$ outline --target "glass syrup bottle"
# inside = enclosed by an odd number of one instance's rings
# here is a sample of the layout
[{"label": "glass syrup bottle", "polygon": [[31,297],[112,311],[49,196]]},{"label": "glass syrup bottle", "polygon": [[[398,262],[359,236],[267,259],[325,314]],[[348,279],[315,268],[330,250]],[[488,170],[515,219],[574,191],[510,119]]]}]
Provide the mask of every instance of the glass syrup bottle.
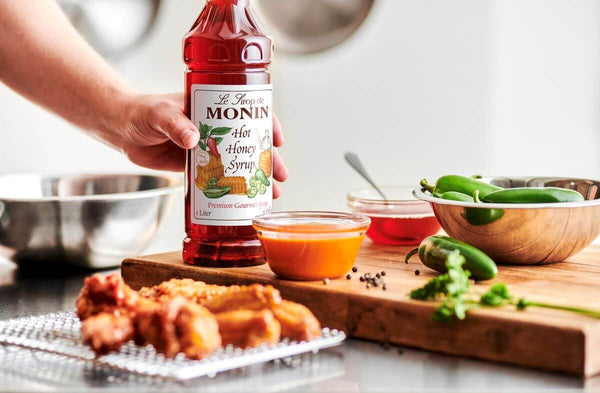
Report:
[{"label": "glass syrup bottle", "polygon": [[187,114],[200,130],[200,141],[198,147],[187,151],[185,203],[186,236],[183,246],[183,259],[188,264],[219,267],[259,265],[265,262],[264,253],[251,222],[253,217],[270,211],[272,206],[272,163],[271,150],[273,113],[271,80],[268,69],[272,54],[272,43],[250,5],[250,0],[207,0],[206,5],[190,31],[184,38],[184,60],[187,66],[185,77],[185,105]]}]

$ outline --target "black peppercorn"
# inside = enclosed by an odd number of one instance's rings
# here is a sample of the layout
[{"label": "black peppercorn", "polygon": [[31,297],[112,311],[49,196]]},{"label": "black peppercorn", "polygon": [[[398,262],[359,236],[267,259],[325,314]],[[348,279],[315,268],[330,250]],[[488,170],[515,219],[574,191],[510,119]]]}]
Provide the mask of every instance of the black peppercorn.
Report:
[{"label": "black peppercorn", "polygon": [[381,276],[386,276],[386,272],[384,271],[382,271],[381,274]]},{"label": "black peppercorn", "polygon": [[346,277],[347,280],[350,280],[351,279],[351,275],[349,274],[347,274]]},{"label": "black peppercorn", "polygon": [[358,270],[358,269],[356,266],[352,268],[352,272],[356,273]]},{"label": "black peppercorn", "polygon": [[414,274],[417,276],[421,275],[420,274],[420,271],[419,270],[415,270]]}]

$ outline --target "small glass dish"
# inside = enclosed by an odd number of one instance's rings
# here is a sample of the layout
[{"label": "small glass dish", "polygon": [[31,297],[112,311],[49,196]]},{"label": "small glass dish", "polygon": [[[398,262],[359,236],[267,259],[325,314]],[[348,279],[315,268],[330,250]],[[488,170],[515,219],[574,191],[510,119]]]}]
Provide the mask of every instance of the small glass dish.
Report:
[{"label": "small glass dish", "polygon": [[411,194],[414,187],[400,186],[381,187],[388,200],[383,199],[374,188],[363,188],[349,192],[347,196],[348,205],[353,213],[368,216],[371,220],[371,225],[366,235],[375,243],[387,245],[417,245],[425,238],[438,232],[441,227],[435,216],[430,204],[417,199]]},{"label": "small glass dish", "polygon": [[317,280],[341,277],[351,269],[356,259],[366,232],[370,224],[370,219],[364,216],[350,213],[298,211],[272,213],[256,217],[252,222],[264,249],[267,261],[272,271],[279,277],[294,280]]}]

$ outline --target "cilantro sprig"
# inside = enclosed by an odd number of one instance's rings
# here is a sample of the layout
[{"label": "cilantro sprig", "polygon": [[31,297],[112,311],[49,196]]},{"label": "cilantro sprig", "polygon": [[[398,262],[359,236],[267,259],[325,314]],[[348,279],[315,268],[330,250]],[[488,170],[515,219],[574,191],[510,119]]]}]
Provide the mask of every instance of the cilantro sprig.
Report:
[{"label": "cilantro sprig", "polygon": [[579,307],[554,304],[527,300],[526,298],[515,298],[504,283],[495,284],[477,298],[476,294],[470,293],[470,272],[462,268],[465,260],[457,249],[448,256],[446,261],[447,273],[438,276],[428,281],[424,286],[411,291],[410,295],[411,299],[429,301],[441,301],[441,304],[436,307],[432,315],[432,320],[441,323],[450,323],[456,319],[461,320],[465,319],[469,310],[481,307],[492,307],[513,306],[522,311],[530,307],[535,307],[559,310],[565,311],[600,319],[600,310],[595,310]]},{"label": "cilantro sprig", "polygon": [[429,281],[425,286],[412,291],[410,295],[412,299],[425,300],[433,300],[443,298],[443,303],[435,308],[432,318],[435,322],[448,323],[455,317],[461,320],[465,318],[470,306],[465,297],[469,290],[470,284],[469,278],[470,273],[462,268],[465,259],[458,250],[454,250],[447,258],[446,264],[447,268],[447,273],[438,276]]}]

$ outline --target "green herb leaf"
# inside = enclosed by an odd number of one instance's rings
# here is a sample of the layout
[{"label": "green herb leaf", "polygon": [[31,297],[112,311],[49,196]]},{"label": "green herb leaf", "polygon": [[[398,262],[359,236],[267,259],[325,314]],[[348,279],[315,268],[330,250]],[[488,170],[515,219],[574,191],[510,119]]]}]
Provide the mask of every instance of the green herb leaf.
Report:
[{"label": "green herb leaf", "polygon": [[494,285],[490,288],[489,292],[494,294],[504,299],[509,300],[513,297],[510,293],[507,287],[504,283],[499,283]]},{"label": "green herb leaf", "polygon": [[539,307],[576,313],[600,320],[600,310],[589,309],[581,307],[532,301],[522,298],[516,301],[509,291],[506,285],[502,283],[495,284],[485,293],[481,295],[478,302],[467,297],[469,290],[470,283],[469,279],[470,273],[462,268],[465,260],[458,250],[454,250],[446,259],[447,273],[438,276],[430,280],[422,287],[411,291],[410,298],[417,300],[443,300],[442,304],[436,307],[431,317],[433,321],[441,323],[449,323],[456,319],[461,320],[466,318],[468,311],[479,306],[497,307],[505,305],[513,305],[519,310],[524,310],[529,307]]},{"label": "green herb leaf", "polygon": [[527,299],[523,298],[521,298],[518,302],[516,306],[518,310],[524,310],[529,306],[529,302]]},{"label": "green herb leaf", "polygon": [[445,303],[441,305],[437,307],[436,307],[432,315],[432,319],[434,322],[441,323],[449,323],[453,321],[453,319],[454,313],[451,307],[450,307]]},{"label": "green herb leaf", "polygon": [[446,287],[448,280],[448,274],[443,274],[439,276],[432,279],[428,282],[422,287],[411,291],[410,295],[411,299],[418,300],[432,300],[436,298],[440,295],[444,295],[448,292]]},{"label": "green herb leaf", "polygon": [[214,139],[216,143],[216,145],[219,145],[223,140],[223,138],[221,137],[214,137]]},{"label": "green herb leaf", "polygon": [[481,296],[480,301],[479,301],[481,305],[493,307],[497,307],[502,306],[505,302],[505,300],[501,297],[489,292],[487,292]]},{"label": "green herb leaf", "polygon": [[499,283],[494,285],[485,293],[481,296],[479,303],[485,306],[498,307],[503,305],[513,299],[512,295],[510,294],[506,285],[502,283]]},{"label": "green herb leaf", "polygon": [[206,139],[209,135],[210,131],[212,127],[207,124],[205,124],[200,121],[199,123],[199,127],[200,135],[201,139]]},{"label": "green herb leaf", "polygon": [[225,135],[229,133],[232,129],[232,127],[217,127],[211,130],[209,135]]},{"label": "green herb leaf", "polygon": [[437,307],[434,311],[432,318],[435,322],[449,323],[455,318],[461,320],[465,318],[468,310],[473,307],[465,300],[465,295],[469,290],[469,279],[470,273],[462,268],[465,260],[457,249],[448,256],[446,261],[447,273],[441,275],[432,279],[422,287],[412,291],[410,295],[412,299],[423,300],[432,300],[445,295],[446,297],[443,304]]},{"label": "green herb leaf", "polygon": [[204,141],[200,140],[199,142],[199,146],[202,150],[206,151],[207,149],[206,143]]},{"label": "green herb leaf", "polygon": [[458,296],[468,292],[470,283],[469,281],[470,273],[462,268],[463,264],[465,263],[465,259],[458,250],[454,250],[447,258],[446,266],[449,279],[447,286],[448,295],[452,297]]},{"label": "green herb leaf", "polygon": [[459,299],[455,299],[453,306],[454,306],[454,313],[457,319],[462,320],[466,318],[467,311],[471,308],[471,306],[464,302],[465,301],[461,298]]}]

